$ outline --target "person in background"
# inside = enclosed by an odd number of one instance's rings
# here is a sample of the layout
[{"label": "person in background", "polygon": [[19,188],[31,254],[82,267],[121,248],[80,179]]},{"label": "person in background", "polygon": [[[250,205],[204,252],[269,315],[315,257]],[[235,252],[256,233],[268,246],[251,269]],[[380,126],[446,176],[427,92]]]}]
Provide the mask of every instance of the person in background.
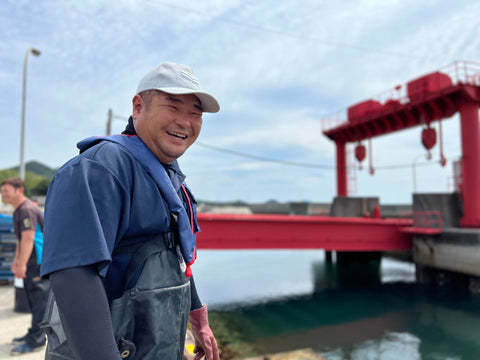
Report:
[{"label": "person in background", "polygon": [[195,342],[195,359],[219,360],[216,340],[209,326],[207,308],[199,299],[190,267],[196,259],[195,233],[199,231],[196,216],[196,200],[184,182],[185,176],[180,170],[177,160],[197,138],[202,126],[203,112],[219,112],[219,105],[215,98],[202,90],[196,76],[190,67],[173,63],[163,63],[146,74],[141,80],[132,101],[133,109],[125,130],[121,135],[88,138],[77,144],[81,153],[59,169],[48,189],[45,211],[45,245],[42,275],[50,278],[56,303],[52,304],[53,314],[58,310],[61,326],[57,326],[53,318],[49,330],[46,359],[78,359],[93,360],[128,359],[157,360],[182,359],[188,319],[191,324]]},{"label": "person in background", "polygon": [[12,339],[15,347],[11,350],[11,355],[19,355],[29,353],[42,348],[46,341],[45,333],[40,327],[44,314],[49,292],[49,280],[40,278],[40,265],[42,254],[44,216],[40,208],[25,195],[25,186],[23,180],[19,178],[8,178],[0,183],[0,192],[4,202],[14,206],[13,221],[14,230],[18,240],[14,257],[11,266],[11,270],[15,277],[23,280],[26,298],[32,315],[31,327],[25,336]]}]

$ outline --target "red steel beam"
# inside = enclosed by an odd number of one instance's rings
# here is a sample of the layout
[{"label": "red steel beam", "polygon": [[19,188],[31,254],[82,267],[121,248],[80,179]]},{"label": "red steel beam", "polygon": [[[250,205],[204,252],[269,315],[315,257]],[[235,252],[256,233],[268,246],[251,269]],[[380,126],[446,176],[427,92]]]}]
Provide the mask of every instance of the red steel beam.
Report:
[{"label": "red steel beam", "polygon": [[198,219],[201,230],[197,235],[197,246],[201,249],[319,249],[343,251],[373,251],[406,250],[412,247],[411,234],[401,230],[412,225],[412,219],[384,219],[339,217],[287,215],[243,215],[198,213]]},{"label": "red steel beam", "polygon": [[337,165],[336,169],[337,173],[337,196],[345,197],[348,196],[348,190],[347,167],[347,161],[346,148],[345,143],[341,142],[336,142],[336,149],[337,157],[336,155]]},{"label": "red steel beam", "polygon": [[[460,109],[455,104],[455,99],[465,96],[475,101],[480,100],[480,86],[457,84],[436,91],[432,91],[426,95],[420,100],[399,105],[393,109],[381,110],[373,114],[367,114],[353,122],[347,122],[335,128],[329,129],[322,133],[334,141],[339,141],[340,137],[345,142],[355,142],[363,140],[370,136],[362,131],[362,126],[375,121],[382,123],[385,130],[379,133],[373,135],[378,136],[421,125],[424,120],[432,121],[440,119],[432,119],[431,116],[423,106],[435,102],[441,103],[454,104],[455,108],[447,106],[442,109],[442,118],[447,118],[451,116]],[[396,126],[394,127],[390,126],[387,115],[393,116]],[[422,119],[422,113],[426,119]]]},{"label": "red steel beam", "polygon": [[479,185],[480,179],[480,144],[479,140],[480,128],[480,104],[465,98],[461,101],[460,109],[461,125],[462,147],[462,170],[464,213],[461,222],[461,227],[480,227],[480,189]]}]

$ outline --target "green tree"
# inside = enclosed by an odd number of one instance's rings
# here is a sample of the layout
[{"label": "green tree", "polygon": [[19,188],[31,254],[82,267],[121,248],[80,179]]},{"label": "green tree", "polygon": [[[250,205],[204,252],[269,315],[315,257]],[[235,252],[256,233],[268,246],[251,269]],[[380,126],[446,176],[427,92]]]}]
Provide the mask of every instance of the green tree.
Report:
[{"label": "green tree", "polygon": [[18,175],[18,171],[9,169],[7,170],[0,170],[0,182],[1,182],[7,178],[13,177],[17,177]]},{"label": "green tree", "polygon": [[27,196],[42,195],[46,195],[48,187],[50,183],[49,179],[43,176],[37,175],[33,173],[27,171],[25,180],[26,184]]},{"label": "green tree", "polygon": [[[39,175],[27,170],[25,180],[26,196],[30,197],[34,195],[46,195],[49,184],[51,180],[44,176]],[[7,170],[0,170],[0,182],[7,178],[12,177],[19,177],[18,171],[9,169]]]}]

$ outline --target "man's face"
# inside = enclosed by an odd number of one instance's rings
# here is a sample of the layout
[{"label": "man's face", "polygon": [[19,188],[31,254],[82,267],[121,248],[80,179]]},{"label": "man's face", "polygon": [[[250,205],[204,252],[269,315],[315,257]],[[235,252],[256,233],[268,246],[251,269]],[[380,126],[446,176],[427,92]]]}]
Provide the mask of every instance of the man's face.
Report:
[{"label": "man's face", "polygon": [[18,201],[17,200],[20,195],[20,189],[17,189],[13,186],[9,184],[5,184],[0,188],[0,192],[3,202],[4,202],[8,204],[14,204]]},{"label": "man's face", "polygon": [[135,129],[138,135],[154,154],[160,162],[168,164],[180,157],[186,150],[197,138],[200,132],[202,124],[202,115],[203,111],[199,100],[194,94],[182,95],[175,95],[162,92],[157,92],[152,98],[148,111],[143,100],[138,94],[133,99],[133,115]]}]

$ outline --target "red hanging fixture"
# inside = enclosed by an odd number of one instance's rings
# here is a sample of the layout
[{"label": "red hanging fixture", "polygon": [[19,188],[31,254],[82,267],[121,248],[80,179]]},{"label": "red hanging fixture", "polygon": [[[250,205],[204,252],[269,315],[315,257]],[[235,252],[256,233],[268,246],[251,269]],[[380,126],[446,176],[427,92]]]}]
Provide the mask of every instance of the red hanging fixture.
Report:
[{"label": "red hanging fixture", "polygon": [[435,129],[428,126],[428,127],[423,129],[422,131],[421,138],[423,146],[428,150],[429,150],[435,146],[436,142],[436,133]]},{"label": "red hanging fixture", "polygon": [[431,128],[429,124],[428,123],[428,127],[427,127],[422,130],[421,139],[423,146],[427,149],[428,155],[427,153],[427,158],[430,159],[432,158],[432,155],[430,151],[435,145],[436,143],[436,132],[434,128]]},{"label": "red hanging fixture", "polygon": [[357,160],[360,164],[360,169],[362,168],[361,163],[365,158],[366,156],[366,149],[364,145],[360,143],[356,145],[355,150],[355,156]]}]

